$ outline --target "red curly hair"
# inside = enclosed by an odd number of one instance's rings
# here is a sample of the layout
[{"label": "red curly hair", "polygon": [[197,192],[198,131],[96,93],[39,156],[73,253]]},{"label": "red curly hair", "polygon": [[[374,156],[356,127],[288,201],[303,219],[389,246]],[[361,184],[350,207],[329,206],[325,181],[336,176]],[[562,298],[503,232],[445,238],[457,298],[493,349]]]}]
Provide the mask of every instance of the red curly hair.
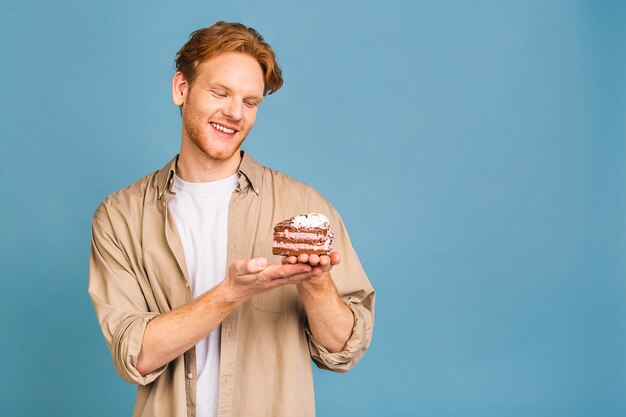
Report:
[{"label": "red curly hair", "polygon": [[191,33],[189,39],[177,53],[175,60],[176,70],[181,72],[191,86],[197,75],[197,67],[203,62],[207,61],[223,52],[234,52],[248,54],[257,60],[263,71],[265,84],[264,95],[271,94],[277,91],[283,84],[282,72],[277,62],[273,49],[256,30],[239,23],[219,21],[209,27],[200,29]]}]

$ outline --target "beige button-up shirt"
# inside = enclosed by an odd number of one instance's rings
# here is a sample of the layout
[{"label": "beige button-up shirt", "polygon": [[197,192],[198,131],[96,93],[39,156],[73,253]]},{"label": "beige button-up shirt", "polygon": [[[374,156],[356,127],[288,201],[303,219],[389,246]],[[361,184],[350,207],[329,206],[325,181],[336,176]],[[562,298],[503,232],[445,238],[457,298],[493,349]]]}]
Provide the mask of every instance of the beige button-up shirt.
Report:
[{"label": "beige button-up shirt", "polygon": [[[353,249],[342,221],[335,209],[311,187],[261,165],[244,152],[239,170],[240,180],[231,200],[229,210],[227,265],[236,260],[264,256],[272,263],[280,263],[280,257],[272,255],[273,226],[281,220],[299,214],[318,212],[328,215],[335,235],[335,250],[342,254],[342,262],[333,269],[331,275],[341,296],[354,313],[355,322],[351,336],[342,352],[330,353],[312,336],[295,285],[283,286],[255,297],[243,304],[222,322],[218,413],[220,417],[287,416],[311,416],[315,414],[311,358],[319,367],[344,373],[357,363],[369,345],[373,330],[374,292]],[[115,368],[123,379],[139,385],[133,416],[195,417],[196,385],[195,348],[161,368],[143,376],[135,369],[146,325],[152,318],[190,302],[191,296],[182,244],[174,222],[168,210],[177,157],[162,169],[109,196],[96,210],[93,219],[89,291],[104,336],[111,351]]]}]

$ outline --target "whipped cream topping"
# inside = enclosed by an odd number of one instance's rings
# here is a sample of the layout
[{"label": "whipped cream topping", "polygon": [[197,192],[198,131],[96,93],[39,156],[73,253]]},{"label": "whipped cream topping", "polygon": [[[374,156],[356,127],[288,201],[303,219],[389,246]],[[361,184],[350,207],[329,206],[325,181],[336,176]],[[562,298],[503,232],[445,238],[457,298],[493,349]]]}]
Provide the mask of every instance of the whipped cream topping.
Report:
[{"label": "whipped cream topping", "polygon": [[329,222],[328,218],[324,214],[318,213],[311,213],[306,215],[298,215],[293,218],[292,224],[295,228],[310,227],[320,227],[325,225],[328,226]]}]

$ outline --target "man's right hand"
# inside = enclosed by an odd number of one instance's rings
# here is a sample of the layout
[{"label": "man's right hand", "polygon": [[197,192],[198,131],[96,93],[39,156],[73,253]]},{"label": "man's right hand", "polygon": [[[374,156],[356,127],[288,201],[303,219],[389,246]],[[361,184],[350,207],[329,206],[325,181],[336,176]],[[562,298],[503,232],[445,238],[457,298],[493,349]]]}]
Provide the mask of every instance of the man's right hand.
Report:
[{"label": "man's right hand", "polygon": [[237,306],[254,296],[282,285],[298,283],[322,275],[322,268],[301,263],[295,264],[269,265],[266,258],[255,258],[248,260],[241,260],[234,262],[229,266],[227,276],[217,285],[192,301],[169,312],[159,315],[149,322],[145,330],[141,348],[137,361],[137,369],[142,376],[159,368],[179,356],[192,347],[225,319]]},{"label": "man's right hand", "polygon": [[221,284],[228,301],[239,304],[254,296],[279,286],[290,284],[294,284],[320,276],[322,272],[321,268],[302,263],[294,264],[269,265],[267,259],[261,257],[248,260],[240,260],[233,263],[229,266],[227,276]]}]

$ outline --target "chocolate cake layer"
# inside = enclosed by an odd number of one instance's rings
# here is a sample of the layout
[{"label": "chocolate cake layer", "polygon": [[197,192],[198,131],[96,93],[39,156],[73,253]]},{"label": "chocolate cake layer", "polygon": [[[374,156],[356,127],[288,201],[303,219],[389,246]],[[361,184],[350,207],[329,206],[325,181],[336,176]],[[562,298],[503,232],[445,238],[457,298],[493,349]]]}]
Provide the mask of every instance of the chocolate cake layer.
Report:
[{"label": "chocolate cake layer", "polygon": [[332,252],[333,244],[333,236],[328,219],[323,214],[317,213],[312,213],[307,215],[299,215],[282,221],[277,224],[274,229],[273,254],[283,256],[297,256],[301,254],[307,254],[328,255]]}]

